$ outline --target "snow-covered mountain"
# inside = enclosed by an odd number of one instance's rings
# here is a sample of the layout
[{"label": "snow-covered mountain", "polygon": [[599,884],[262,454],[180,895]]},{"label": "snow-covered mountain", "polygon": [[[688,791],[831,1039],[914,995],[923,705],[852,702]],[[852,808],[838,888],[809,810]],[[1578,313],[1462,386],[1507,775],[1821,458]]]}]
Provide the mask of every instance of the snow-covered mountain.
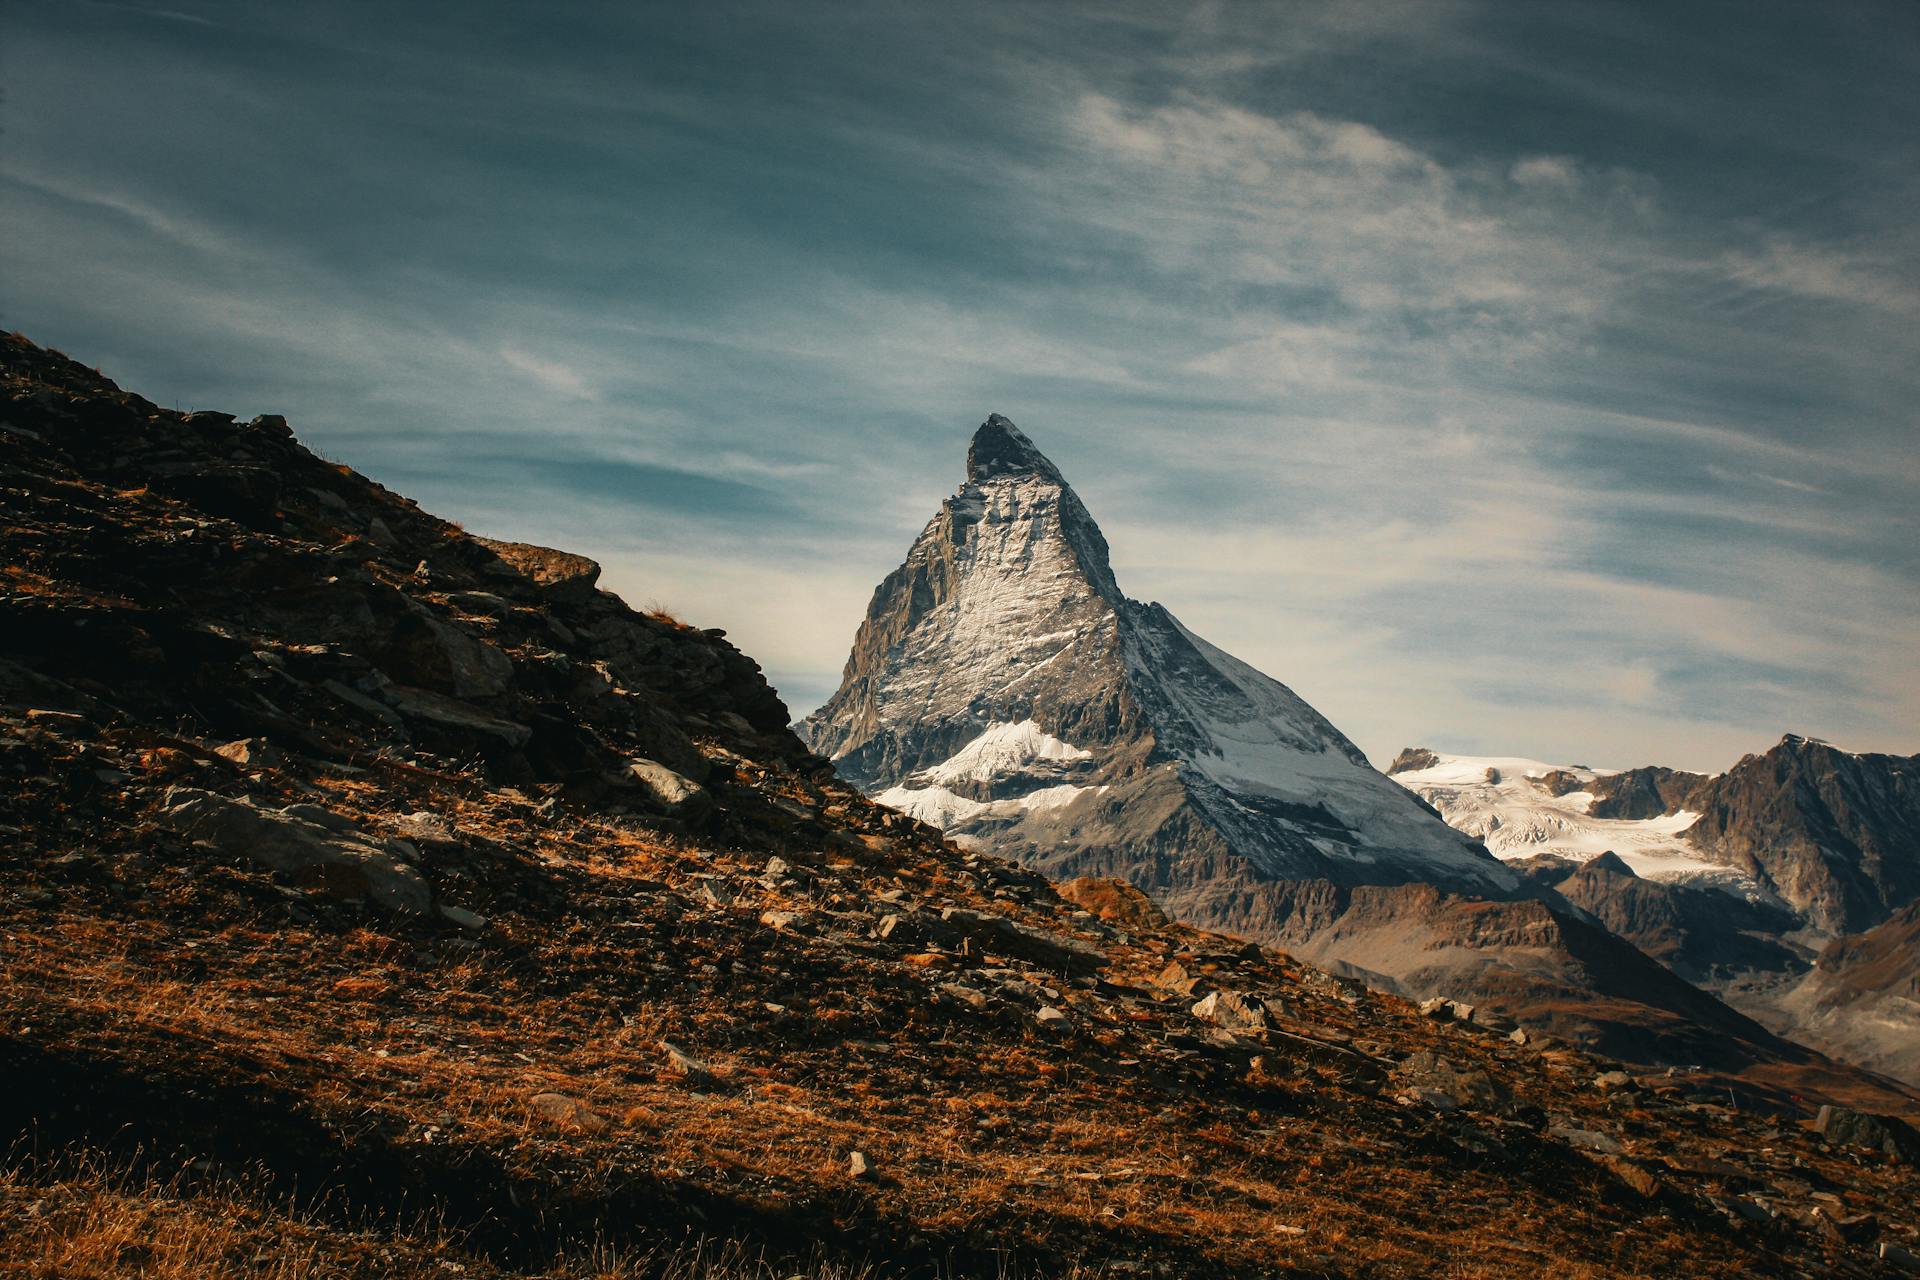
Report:
[{"label": "snow-covered mountain", "polygon": [[[1389,768],[1389,776],[1435,808],[1455,828],[1482,841],[1490,851],[1503,860],[1521,860],[1548,853],[1580,863],[1610,851],[1640,877],[1662,880],[1706,878],[1752,882],[1722,861],[1713,860],[1681,837],[1701,816],[1683,806],[1643,816],[1625,816],[1604,802],[1630,772],[1549,763],[1517,757],[1483,757],[1443,754],[1416,747],[1402,753]],[[1697,783],[1699,775],[1678,775]]]},{"label": "snow-covered mountain", "polygon": [[1448,755],[1417,747],[1402,752],[1389,768],[1389,776],[1434,806],[1456,829],[1482,839],[1497,856],[1511,861],[1545,853],[1578,862],[1611,851],[1639,876],[1667,882],[1706,882],[1784,904],[1810,928],[1828,937],[1871,928],[1920,895],[1920,758],[1848,752],[1818,740],[1788,733],[1769,751],[1745,756],[1724,773],[1710,776],[1654,767],[1609,771],[1523,759]]},{"label": "snow-covered mountain", "polygon": [[1920,1084],[1920,1059],[1910,1038],[1920,1019],[1910,947],[1920,920],[1920,757],[1852,753],[1791,733],[1767,752],[1747,755],[1722,774],[1709,776],[1648,767],[1617,772],[1504,757],[1468,757],[1411,747],[1392,763],[1390,775],[1562,901],[1765,1026],[1837,1055]]},{"label": "snow-covered mountain", "polygon": [[882,802],[1057,876],[1112,875],[1132,880],[1192,922],[1258,934],[1259,885],[1276,881],[1324,880],[1343,885],[1425,882],[1464,892],[1504,894],[1519,878],[1373,767],[1348,739],[1290,689],[1197,637],[1162,606],[1128,600],[1114,579],[1105,538],[1059,470],[1007,419],[994,414],[972,438],[964,483],[927,524],[902,564],[877,588],[835,695],[803,723],[809,744]]}]

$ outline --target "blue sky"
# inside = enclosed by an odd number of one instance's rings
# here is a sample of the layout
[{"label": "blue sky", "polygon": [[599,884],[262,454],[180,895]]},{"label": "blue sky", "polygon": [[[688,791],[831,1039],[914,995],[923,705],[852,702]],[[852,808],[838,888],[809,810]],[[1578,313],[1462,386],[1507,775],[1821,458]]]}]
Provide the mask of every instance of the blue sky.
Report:
[{"label": "blue sky", "polygon": [[1858,749],[1920,749],[1920,11],[1911,4],[826,4],[258,4],[213,0],[0,0],[0,320],[167,404],[286,414],[305,441],[476,530],[595,554],[622,595],[731,630],[801,714],[830,691],[870,592],[960,476],[967,437],[989,410],[1010,415],[1062,466],[1107,532],[1122,585],[1301,691],[1381,761],[1407,743],[1617,765],[1654,761],[1715,769],[1793,729]]}]

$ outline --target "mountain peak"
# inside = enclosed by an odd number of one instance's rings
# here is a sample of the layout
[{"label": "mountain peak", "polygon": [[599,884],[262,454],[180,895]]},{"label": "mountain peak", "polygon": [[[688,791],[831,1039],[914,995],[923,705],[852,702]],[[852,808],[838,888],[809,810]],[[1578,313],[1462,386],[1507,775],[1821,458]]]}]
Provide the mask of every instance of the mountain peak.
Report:
[{"label": "mountain peak", "polygon": [[1063,485],[1065,481],[1058,469],[1011,420],[992,412],[976,431],[969,447],[967,465],[969,483],[978,483],[995,477],[1033,475]]}]

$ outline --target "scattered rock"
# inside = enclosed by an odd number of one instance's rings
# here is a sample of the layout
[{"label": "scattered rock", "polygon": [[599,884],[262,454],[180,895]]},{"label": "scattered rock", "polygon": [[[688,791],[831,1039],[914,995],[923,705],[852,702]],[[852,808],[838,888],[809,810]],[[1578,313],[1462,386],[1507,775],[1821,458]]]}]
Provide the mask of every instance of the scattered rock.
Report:
[{"label": "scattered rock", "polygon": [[1603,1072],[1594,1078],[1593,1087],[1605,1092],[1609,1092],[1632,1088],[1634,1084],[1633,1078],[1625,1071],[1616,1069]]},{"label": "scattered rock", "polygon": [[313,873],[329,891],[343,897],[365,897],[389,911],[426,912],[432,905],[432,891],[418,870],[396,857],[397,842],[380,843],[315,805],[296,805],[277,810],[256,806],[251,800],[229,798],[193,788],[177,787],[168,790],[157,825],[196,840],[205,840],[224,853],[242,856],[285,874]]},{"label": "scattered rock", "polygon": [[668,816],[684,821],[697,822],[710,815],[714,807],[712,796],[703,786],[668,767],[650,759],[637,759],[630,762],[628,772],[659,809]]},{"label": "scattered rock", "polygon": [[658,1045],[664,1055],[666,1073],[696,1085],[712,1082],[714,1074],[708,1064],[668,1040],[661,1040]]},{"label": "scattered rock", "polygon": [[439,909],[440,916],[463,930],[476,931],[484,930],[487,926],[486,918],[468,909],[452,905],[442,905]]},{"label": "scattered rock", "polygon": [[1044,1028],[1053,1029],[1064,1029],[1071,1023],[1068,1015],[1060,1009],[1050,1005],[1041,1005],[1035,1016],[1036,1022]]},{"label": "scattered rock", "polygon": [[1920,1161],[1920,1137],[1906,1122],[1894,1117],[1866,1113],[1830,1105],[1822,1105],[1813,1124],[1815,1129],[1832,1144],[1862,1147],[1880,1151],[1891,1158]]},{"label": "scattered rock", "polygon": [[1229,991],[1215,991],[1193,1005],[1191,1011],[1194,1016],[1231,1030],[1255,1031],[1264,1029],[1268,1023],[1268,1012],[1263,1003],[1256,998]]},{"label": "scattered rock", "polygon": [[863,1152],[856,1150],[849,1153],[848,1161],[848,1174],[854,1180],[869,1180],[873,1175],[873,1170],[867,1158]]}]

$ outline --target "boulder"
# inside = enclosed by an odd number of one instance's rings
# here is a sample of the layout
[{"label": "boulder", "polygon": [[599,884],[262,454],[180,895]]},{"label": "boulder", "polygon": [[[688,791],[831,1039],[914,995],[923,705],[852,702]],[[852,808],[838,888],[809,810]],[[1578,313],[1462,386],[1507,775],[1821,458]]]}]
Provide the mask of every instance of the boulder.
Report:
[{"label": "boulder", "polygon": [[[1411,1055],[1396,1067],[1393,1073],[1394,1080],[1409,1090],[1439,1093],[1452,1100],[1454,1107],[1493,1110],[1506,1102],[1505,1090],[1483,1070],[1461,1068],[1448,1059],[1430,1051],[1420,1051]],[[1422,1100],[1427,1101],[1426,1094],[1421,1093]]]},{"label": "boulder", "polygon": [[532,544],[476,538],[476,542],[492,552],[508,567],[531,580],[545,597],[556,602],[579,603],[591,599],[602,568],[590,558]]},{"label": "boulder", "polygon": [[656,761],[649,759],[635,759],[628,764],[627,772],[657,808],[667,816],[689,822],[698,822],[712,813],[714,804],[711,794],[700,784]]},{"label": "boulder", "polygon": [[1214,991],[1192,1006],[1191,1011],[1194,1016],[1234,1031],[1256,1031],[1265,1029],[1268,1019],[1266,1006],[1256,998],[1229,991]]},{"label": "boulder", "polygon": [[1814,1123],[1815,1128],[1830,1144],[1863,1147],[1880,1151],[1891,1158],[1920,1161],[1920,1137],[1911,1126],[1898,1118],[1861,1112],[1842,1107],[1822,1104]]},{"label": "boulder", "polygon": [[1152,899],[1137,887],[1123,880],[1101,877],[1082,877],[1057,885],[1061,897],[1090,912],[1101,920],[1137,929],[1164,927],[1169,922],[1164,913]]},{"label": "boulder", "polygon": [[264,808],[247,799],[234,799],[194,788],[174,787],[167,792],[156,825],[212,845],[220,851],[244,857],[282,873],[311,876],[340,897],[364,897],[387,910],[424,913],[432,907],[432,891],[419,871],[402,859],[413,850],[402,841],[384,841],[361,832],[336,815],[315,805],[295,805],[280,809]]}]

